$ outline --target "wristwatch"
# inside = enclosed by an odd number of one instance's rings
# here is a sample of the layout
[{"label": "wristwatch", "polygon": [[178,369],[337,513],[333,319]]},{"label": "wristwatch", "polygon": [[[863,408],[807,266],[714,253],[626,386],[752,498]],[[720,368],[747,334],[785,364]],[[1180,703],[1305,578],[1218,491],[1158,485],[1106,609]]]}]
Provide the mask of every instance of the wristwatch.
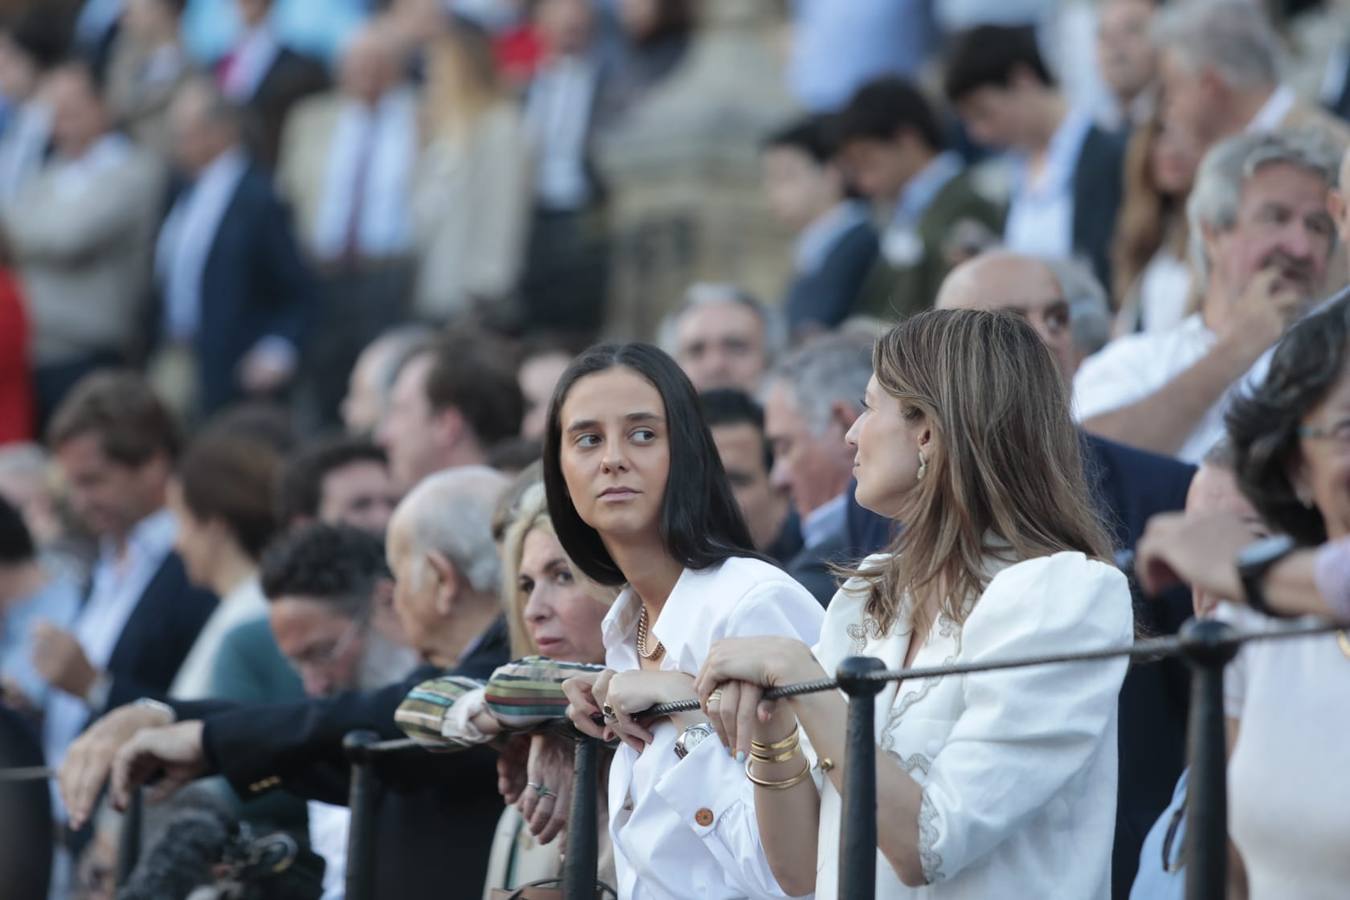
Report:
[{"label": "wristwatch", "polygon": [[1241,550],[1236,558],[1236,566],[1245,596],[1246,604],[1253,610],[1269,617],[1283,617],[1281,613],[1271,610],[1267,604],[1264,593],[1264,579],[1270,568],[1297,548],[1297,543],[1291,536],[1277,535],[1254,542]]},{"label": "wristwatch", "polygon": [[686,728],[677,738],[674,745],[674,751],[678,759],[683,759],[700,743],[714,735],[713,727],[706,723],[697,723]]}]

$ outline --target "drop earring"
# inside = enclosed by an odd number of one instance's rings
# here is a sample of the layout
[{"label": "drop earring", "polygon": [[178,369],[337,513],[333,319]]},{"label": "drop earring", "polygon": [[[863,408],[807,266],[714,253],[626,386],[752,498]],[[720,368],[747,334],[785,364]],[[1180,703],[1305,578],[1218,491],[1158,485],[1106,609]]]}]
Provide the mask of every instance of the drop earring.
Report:
[{"label": "drop earring", "polygon": [[918,451],[918,459],[919,463],[916,478],[917,481],[922,481],[926,474],[928,466],[928,461],[921,447]]}]

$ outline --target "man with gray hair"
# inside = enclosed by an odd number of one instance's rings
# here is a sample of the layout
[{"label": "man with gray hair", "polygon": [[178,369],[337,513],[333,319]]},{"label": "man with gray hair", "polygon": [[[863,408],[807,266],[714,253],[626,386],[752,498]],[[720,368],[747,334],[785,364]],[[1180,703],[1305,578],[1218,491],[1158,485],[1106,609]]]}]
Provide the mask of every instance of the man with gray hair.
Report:
[{"label": "man with gray hair", "polygon": [[1202,163],[1188,202],[1192,268],[1201,296],[1200,310],[1169,331],[1130,335],[1117,340],[1084,363],[1074,381],[1075,414],[1088,431],[1147,450],[1198,462],[1223,433],[1223,416],[1230,392],[1322,291],[1337,236],[1327,205],[1330,190],[1336,184],[1339,152],[1318,128],[1238,135],[1215,146]]},{"label": "man with gray hair", "polygon": [[784,327],[777,315],[744,290],[734,285],[718,283],[696,283],[689,288],[680,307],[662,321],[659,338],[659,345],[675,359],[698,391],[731,387],[755,395],[766,371],[785,342]]},{"label": "man with gray hair", "polygon": [[981,309],[1013,312],[1025,318],[1047,345],[1067,385],[1071,382],[1082,361],[1106,345],[1112,324],[1105,290],[1088,268],[1079,262],[997,250],[982,254],[956,267],[942,283],[934,305],[940,309]]},{"label": "man with gray hair", "polygon": [[803,549],[785,568],[823,604],[828,602],[837,587],[827,565],[849,555],[848,527],[849,493],[854,454],[843,438],[862,411],[861,401],[872,373],[870,340],[854,336],[827,335],[810,342],[782,361],[767,378],[765,396],[765,433],[773,449],[774,461],[770,476],[773,486],[789,494],[801,522]]},{"label": "man with gray hair", "polygon": [[1278,37],[1267,16],[1263,5],[1249,0],[1194,0],[1172,4],[1156,18],[1152,36],[1159,52],[1164,126],[1197,136],[1203,149],[1226,137],[1243,132],[1260,132],[1316,124],[1342,142],[1350,140],[1350,128],[1317,108],[1300,102],[1291,87],[1280,84],[1280,46]]},{"label": "man with gray hair", "polygon": [[[487,467],[467,466],[429,476],[401,502],[391,521],[385,551],[395,578],[395,608],[413,644],[427,662],[404,680],[374,691],[352,692],[287,704],[243,706],[218,701],[124,706],[101,719],[74,746],[60,775],[62,793],[75,825],[88,819],[110,770],[114,802],[124,806],[131,790],[154,773],[162,773],[169,789],[206,775],[222,774],[242,797],[250,798],[281,787],[308,799],[345,804],[350,770],[341,745],[347,732],[372,729],[384,740],[404,737],[394,722],[394,711],[414,687],[443,673],[485,680],[508,659],[509,640],[496,600],[500,571],[491,534],[491,515],[508,479]],[[431,900],[445,895],[444,872],[452,872],[462,884],[482,884],[501,802],[497,792],[496,753],[483,749],[448,755],[409,754],[380,769],[382,795],[375,821],[373,896]]]}]

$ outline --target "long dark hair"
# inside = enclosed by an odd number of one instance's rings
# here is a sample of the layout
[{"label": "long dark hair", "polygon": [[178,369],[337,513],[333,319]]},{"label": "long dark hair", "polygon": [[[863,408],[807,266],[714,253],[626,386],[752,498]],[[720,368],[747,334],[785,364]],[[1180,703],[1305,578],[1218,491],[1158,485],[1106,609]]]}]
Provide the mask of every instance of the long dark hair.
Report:
[{"label": "long dark hair", "polygon": [[543,456],[543,472],[549,512],[557,537],[570,559],[590,578],[605,585],[621,585],[628,580],[610,555],[597,532],[579,517],[561,471],[562,407],[572,387],[583,377],[618,367],[630,369],[655,387],[664,403],[670,449],[669,473],[661,505],[659,531],[665,550],[685,568],[703,569],[735,556],[759,557],[732,493],[693,386],[672,358],[656,347],[645,343],[611,343],[594,346],[575,359],[559,380],[550,404]]},{"label": "long dark hair", "polygon": [[1248,394],[1239,394],[1230,406],[1225,420],[1236,460],[1236,475],[1241,490],[1269,525],[1308,546],[1323,543],[1327,538],[1325,521],[1319,508],[1302,503],[1292,480],[1292,468],[1300,456],[1300,423],[1339,381],[1350,354],[1350,290],[1342,291],[1331,304],[1294,325],[1277,344],[1266,378]]}]

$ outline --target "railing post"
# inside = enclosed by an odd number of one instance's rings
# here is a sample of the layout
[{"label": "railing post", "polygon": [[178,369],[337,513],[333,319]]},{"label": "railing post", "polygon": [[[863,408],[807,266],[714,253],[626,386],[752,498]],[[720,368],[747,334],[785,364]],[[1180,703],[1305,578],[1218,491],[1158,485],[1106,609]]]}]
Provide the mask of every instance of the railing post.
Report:
[{"label": "railing post", "polygon": [[116,883],[119,887],[126,885],[138,862],[140,854],[143,823],[143,792],[139,787],[132,790],[128,806],[123,815],[118,843]]},{"label": "railing post", "polygon": [[844,766],[844,789],[838,883],[838,896],[844,900],[874,900],[876,888],[877,818],[876,777],[875,698],[884,685],[867,677],[870,673],[886,669],[882,660],[869,657],[849,657],[841,662],[836,675],[840,688],[850,697]]},{"label": "railing post", "polygon": [[1209,900],[1226,896],[1228,849],[1226,786],[1226,748],[1223,701],[1224,668],[1238,651],[1231,627],[1217,620],[1191,620],[1182,627],[1180,635],[1187,660],[1193,670],[1188,737],[1188,760],[1187,821],[1185,841],[1186,900]]},{"label": "railing post", "polygon": [[347,850],[345,885],[345,900],[374,900],[374,821],[377,788],[372,754],[368,748],[379,740],[374,731],[360,730],[347,734],[343,743],[345,752],[352,768],[349,790],[349,807],[350,817]]},{"label": "railing post", "polygon": [[598,874],[598,825],[597,810],[599,745],[596,739],[582,735],[576,744],[574,774],[569,815],[566,854],[563,873],[563,900],[591,900],[595,897]]}]

